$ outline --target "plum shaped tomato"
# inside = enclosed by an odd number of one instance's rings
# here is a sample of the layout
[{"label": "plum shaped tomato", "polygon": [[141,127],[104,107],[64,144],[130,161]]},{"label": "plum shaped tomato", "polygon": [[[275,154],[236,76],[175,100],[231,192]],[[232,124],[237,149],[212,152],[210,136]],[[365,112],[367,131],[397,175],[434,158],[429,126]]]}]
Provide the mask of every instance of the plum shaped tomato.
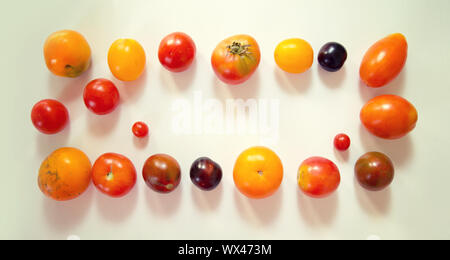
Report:
[{"label": "plum shaped tomato", "polygon": [[381,190],[385,188],[393,181],[394,175],[394,167],[389,157],[382,153],[378,152],[368,152],[360,157],[357,161],[355,165],[355,174],[358,181],[363,188],[373,191],[377,191]]},{"label": "plum shaped tomato", "polygon": [[348,135],[341,133],[337,135],[336,135],[334,139],[334,145],[337,150],[341,151],[345,151],[349,148],[350,144],[350,139]]},{"label": "plum shaped tomato", "polygon": [[329,42],[324,45],[320,50],[318,56],[318,61],[321,67],[326,70],[332,72],[334,72],[340,70],[344,64],[347,58],[347,54],[346,50],[341,44],[334,42]]},{"label": "plum shaped tomato", "polygon": [[336,165],[331,161],[325,158],[321,157],[310,157],[302,162],[299,168],[298,173],[298,184],[300,189],[307,195],[314,198],[322,198],[327,196],[337,189],[340,183],[340,174],[338,169]]},{"label": "plum shaped tomato", "polygon": [[111,71],[114,76],[118,79],[122,81],[133,81],[139,78],[143,72],[145,68],[146,62],[146,57],[145,52],[143,48],[136,40],[130,39],[117,39],[111,46],[108,53],[108,64]]},{"label": "plum shaped tomato", "polygon": [[189,68],[193,61],[196,53],[196,47],[194,42],[190,36],[184,33],[180,32],[176,32],[166,36],[161,42],[159,47],[158,56],[160,63],[168,70],[174,72],[180,72],[184,71]]},{"label": "plum shaped tomato", "polygon": [[148,158],[145,163],[142,171],[144,179],[148,187],[157,192],[164,193],[168,193],[174,190],[179,184],[181,180],[181,172],[180,167],[177,161],[172,157],[168,155],[164,154],[155,154]]},{"label": "plum shaped tomato", "polygon": [[213,69],[218,78],[227,84],[235,85],[243,83],[250,78],[257,68],[260,62],[260,52],[259,47],[255,39],[248,35],[235,35],[220,42],[214,50],[212,54],[211,61]]},{"label": "plum shaped tomato", "polygon": [[380,40],[371,46],[364,55],[360,68],[360,78],[368,87],[381,87],[385,85],[395,78],[401,71],[406,61],[408,45],[404,36],[399,33],[394,33]]},{"label": "plum shaped tomato", "polygon": [[234,182],[238,190],[247,197],[257,199],[265,198],[271,195],[277,191],[283,179],[283,167],[280,159],[275,152],[266,147],[257,146],[248,149],[242,152],[238,157],[235,163],[233,171],[233,176]]},{"label": "plum shaped tomato", "polygon": [[38,181],[38,185],[41,191],[47,196],[55,200],[62,201],[73,199],[82,194],[89,186],[91,179],[91,164],[88,157],[81,151],[75,148],[66,147],[58,149],[51,153],[42,163],[39,170]]},{"label": "plum shaped tomato", "polygon": [[190,177],[193,183],[199,188],[207,191],[212,190],[218,186],[222,178],[222,170],[219,164],[218,164],[209,158],[205,157],[201,157],[194,161],[190,169]]},{"label": "plum shaped tomato", "polygon": [[103,193],[112,197],[121,197],[127,194],[135,185],[137,177],[135,168],[132,162],[126,157],[122,155],[114,153],[105,153],[96,160],[92,168],[92,179],[95,186]]},{"label": "plum shaped tomato", "polygon": [[76,77],[80,75],[89,68],[91,61],[91,50],[89,45],[85,38],[78,32],[70,30],[62,30],[51,34],[47,39],[44,45],[44,59],[49,70],[56,75],[66,77]]},{"label": "plum shaped tomato", "polygon": [[139,138],[143,138],[147,136],[149,131],[148,125],[144,123],[139,121],[139,122],[134,123],[132,127],[132,131],[135,136]]},{"label": "plum shaped tomato", "polygon": [[287,39],[279,43],[276,48],[274,54],[275,61],[278,66],[283,70],[289,73],[302,73],[308,70],[312,66],[313,62],[313,50],[310,44],[306,41],[302,39],[296,38]]},{"label": "plum shaped tomato", "polygon": [[54,134],[59,132],[64,129],[67,124],[69,117],[68,112],[66,108],[63,104],[56,100],[50,99],[46,99],[40,101],[33,106],[31,113],[31,119],[34,126],[41,132],[45,134]]},{"label": "plum shaped tomato", "polygon": [[83,96],[84,102],[87,108],[91,111],[96,114],[101,115],[107,114],[111,112],[116,108],[119,103],[120,98],[119,93],[114,83],[109,80],[105,79],[95,79],[87,84],[84,90]]},{"label": "plum shaped tomato", "polygon": [[418,115],[417,111],[413,105],[405,99],[399,96],[393,95],[381,95],[369,100],[362,108],[360,114],[360,120],[367,130],[378,137],[386,139],[394,139],[401,138],[415,128],[416,123],[418,119]]}]

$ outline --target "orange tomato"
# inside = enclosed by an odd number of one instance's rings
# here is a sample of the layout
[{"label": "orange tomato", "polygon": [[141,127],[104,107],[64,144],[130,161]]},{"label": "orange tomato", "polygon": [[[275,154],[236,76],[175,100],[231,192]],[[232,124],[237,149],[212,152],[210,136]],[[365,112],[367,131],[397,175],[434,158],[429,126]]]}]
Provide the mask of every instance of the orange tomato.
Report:
[{"label": "orange tomato", "polygon": [[44,45],[44,56],[47,67],[55,75],[67,77],[76,77],[80,75],[89,68],[91,61],[91,50],[89,45],[85,38],[78,32],[70,30],[62,30],[51,34],[47,39]]},{"label": "orange tomato", "polygon": [[399,33],[394,33],[380,40],[370,47],[365,54],[360,67],[360,78],[368,87],[381,87],[387,84],[397,76],[403,68],[406,61],[408,45],[404,36]]},{"label": "orange tomato", "polygon": [[239,191],[248,197],[258,199],[267,197],[273,194],[279,187],[283,178],[283,167],[280,158],[271,150],[265,147],[256,146],[258,147],[253,147],[246,150],[240,154],[235,163],[233,173],[234,182]]},{"label": "orange tomato", "polygon": [[51,153],[42,163],[39,170],[38,183],[40,190],[47,196],[55,200],[62,201],[73,199],[79,196],[86,190],[90,183],[91,179],[91,164],[88,157],[81,151],[75,148],[60,148]]},{"label": "orange tomato", "polygon": [[274,57],[277,65],[283,70],[290,73],[302,73],[308,70],[312,66],[313,62],[313,50],[310,44],[302,39],[294,38],[285,40],[279,43],[276,48],[274,53]]},{"label": "orange tomato", "polygon": [[114,42],[111,46],[108,53],[108,64],[111,71],[114,76],[118,79],[122,81],[131,81],[135,80],[140,77],[143,72],[145,68],[146,62],[146,57],[145,52],[143,48],[136,40],[130,39],[119,39]]}]

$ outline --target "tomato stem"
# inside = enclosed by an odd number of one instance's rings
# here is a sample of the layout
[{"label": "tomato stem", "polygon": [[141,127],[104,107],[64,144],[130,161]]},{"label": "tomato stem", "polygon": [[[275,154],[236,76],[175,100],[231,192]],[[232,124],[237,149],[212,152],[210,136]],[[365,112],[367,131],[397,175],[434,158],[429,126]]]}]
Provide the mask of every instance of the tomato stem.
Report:
[{"label": "tomato stem", "polygon": [[114,176],[112,171],[108,172],[108,173],[106,177],[107,180],[110,181],[112,180]]},{"label": "tomato stem", "polygon": [[240,55],[245,55],[249,54],[248,48],[252,45],[246,44],[244,45],[238,42],[233,42],[232,44],[227,46],[227,50],[228,49],[230,53]]}]

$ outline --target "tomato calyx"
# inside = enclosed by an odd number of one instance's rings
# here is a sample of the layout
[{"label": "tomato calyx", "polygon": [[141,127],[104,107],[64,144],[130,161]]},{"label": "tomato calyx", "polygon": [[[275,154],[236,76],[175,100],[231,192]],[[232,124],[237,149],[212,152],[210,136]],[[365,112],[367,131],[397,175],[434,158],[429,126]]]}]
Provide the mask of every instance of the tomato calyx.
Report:
[{"label": "tomato calyx", "polygon": [[241,56],[250,54],[249,50],[247,49],[252,45],[246,44],[245,45],[234,41],[232,44],[227,46],[227,48],[231,54],[235,55],[239,55]]},{"label": "tomato calyx", "polygon": [[114,175],[112,171],[111,171],[107,173],[106,178],[107,181],[111,181],[114,177]]}]

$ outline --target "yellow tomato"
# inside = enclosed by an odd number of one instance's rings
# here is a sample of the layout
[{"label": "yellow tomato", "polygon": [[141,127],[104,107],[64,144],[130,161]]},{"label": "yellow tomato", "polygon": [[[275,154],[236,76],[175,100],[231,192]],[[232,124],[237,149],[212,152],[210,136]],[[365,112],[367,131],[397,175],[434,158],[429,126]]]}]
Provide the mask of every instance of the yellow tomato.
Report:
[{"label": "yellow tomato", "polygon": [[118,79],[124,81],[131,81],[135,80],[140,77],[143,72],[145,68],[146,60],[145,52],[142,46],[136,41],[132,39],[119,39],[114,42],[111,46],[108,53],[108,64],[113,75]]},{"label": "yellow tomato", "polygon": [[313,62],[313,50],[310,44],[302,39],[295,38],[289,39],[283,41],[277,45],[274,55],[277,65],[283,70],[290,73],[302,73],[309,69]]}]

